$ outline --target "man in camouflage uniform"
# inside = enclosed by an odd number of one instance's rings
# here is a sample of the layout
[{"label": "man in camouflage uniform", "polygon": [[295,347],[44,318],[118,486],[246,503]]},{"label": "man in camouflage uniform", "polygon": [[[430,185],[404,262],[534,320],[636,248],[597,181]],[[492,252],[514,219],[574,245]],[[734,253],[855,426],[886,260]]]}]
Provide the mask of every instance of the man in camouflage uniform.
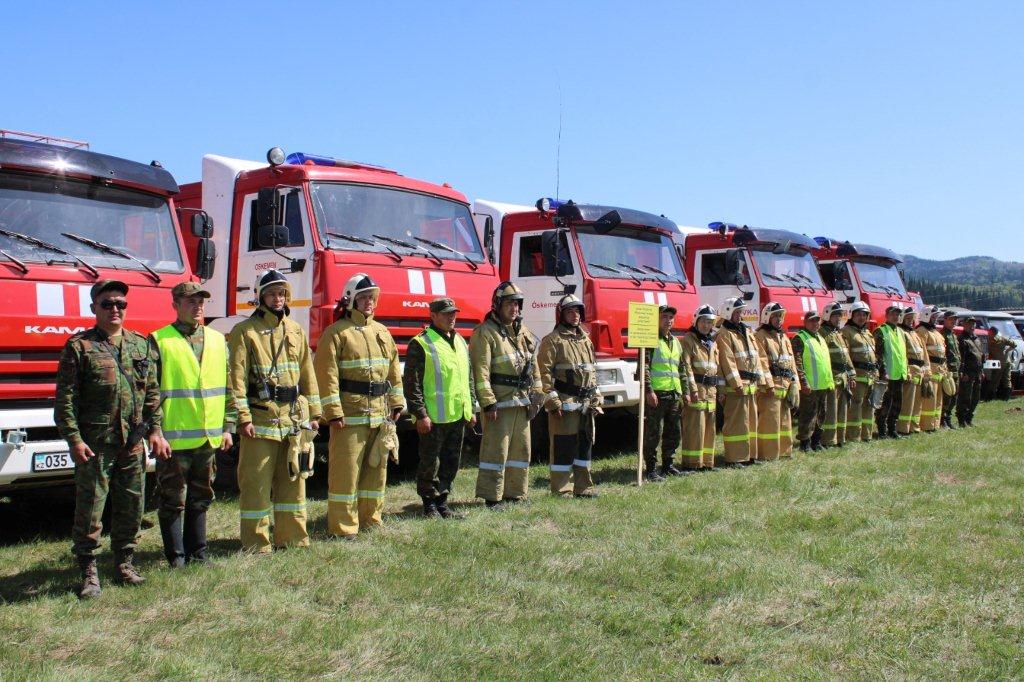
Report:
[{"label": "man in camouflage uniform", "polygon": [[73,547],[82,575],[79,598],[91,598],[101,594],[96,559],[102,527],[101,520],[106,499],[111,497],[111,542],[116,564],[115,581],[133,586],[145,582],[132,563],[138,542],[144,502],[145,447],[142,439],[147,436],[153,453],[163,457],[167,447],[160,430],[161,416],[159,390],[145,337],[123,328],[129,286],[117,280],[97,281],[91,290],[91,308],[96,318],[95,327],[71,337],[64,347],[59,364],[54,417],[60,435],[68,444],[75,463],[76,508],[72,533]]},{"label": "man in camouflage uniform", "polygon": [[959,338],[959,352],[961,360],[960,377],[957,400],[957,419],[960,427],[973,426],[973,416],[981,395],[981,386],[983,378],[985,355],[981,344],[981,340],[975,333],[977,318],[969,317],[962,320],[963,329]]},{"label": "man in camouflage uniform", "polygon": [[[165,555],[172,569],[193,563],[207,563],[206,515],[214,496],[212,485],[216,469],[216,450],[229,451],[237,415],[232,394],[224,389],[229,381],[226,342],[220,333],[205,328],[205,303],[211,294],[196,282],[183,282],[171,289],[172,301],[177,317],[169,326],[150,335],[149,343],[164,404],[164,434],[172,448],[166,457],[158,458],[156,465],[158,512]],[[197,425],[174,423],[181,413],[168,406],[167,401],[222,402],[224,415],[223,424],[218,434],[205,433],[201,436],[179,432]],[[183,387],[166,388],[166,369],[171,377],[187,376],[195,382],[189,387],[199,394],[183,396]],[[185,344],[196,360],[174,367],[182,358],[173,352]],[[218,373],[224,382],[214,387],[206,384],[204,371]],[[220,353],[213,352],[204,357],[204,351],[210,343],[218,343],[223,351],[223,362],[219,362]],[[217,362],[218,366],[207,369],[209,362]],[[179,442],[189,447],[180,447]]]},{"label": "man in camouflage uniform", "polygon": [[1000,362],[1000,368],[992,373],[985,400],[993,399],[1009,400],[1012,394],[1011,376],[1012,372],[1011,362],[1015,345],[1013,341],[999,333],[997,329],[990,326],[988,330],[989,344],[989,358]]},{"label": "man in camouflage uniform", "polygon": [[[645,352],[644,379],[646,408],[644,422],[643,456],[645,463],[644,479],[653,482],[663,481],[666,476],[676,476],[685,473],[674,465],[673,460],[681,442],[681,398],[690,392],[682,386],[682,348],[678,339],[672,334],[671,330],[677,310],[674,306],[663,305],[659,309],[659,333],[658,346]],[[657,456],[659,444],[661,448],[661,471],[657,470]]]},{"label": "man in camouflage uniform", "polygon": [[946,311],[941,319],[941,331],[945,344],[946,350],[947,368],[957,388],[957,392],[950,396],[946,396],[943,404],[941,424],[946,428],[956,429],[952,421],[952,416],[956,407],[959,390],[961,359],[959,345],[959,339],[955,331],[955,327],[957,323],[957,316],[951,311]]}]

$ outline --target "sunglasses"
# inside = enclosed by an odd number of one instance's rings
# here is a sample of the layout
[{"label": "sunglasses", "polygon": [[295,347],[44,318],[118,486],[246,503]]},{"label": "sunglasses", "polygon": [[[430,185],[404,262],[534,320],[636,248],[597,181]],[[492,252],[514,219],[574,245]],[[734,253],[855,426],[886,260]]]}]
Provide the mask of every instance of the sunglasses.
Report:
[{"label": "sunglasses", "polygon": [[112,300],[108,299],[99,303],[100,307],[105,310],[110,310],[116,307],[119,310],[124,310],[128,307],[128,302],[123,300]]}]

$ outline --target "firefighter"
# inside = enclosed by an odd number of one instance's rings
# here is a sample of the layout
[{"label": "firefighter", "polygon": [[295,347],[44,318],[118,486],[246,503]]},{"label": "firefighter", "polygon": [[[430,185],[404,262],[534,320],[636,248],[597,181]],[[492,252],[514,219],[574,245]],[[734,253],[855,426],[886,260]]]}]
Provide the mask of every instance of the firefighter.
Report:
[{"label": "firefighter", "polygon": [[593,345],[588,335],[580,325],[585,321],[586,312],[583,302],[572,294],[561,297],[556,309],[557,322],[552,332],[542,339],[538,352],[538,365],[543,391],[547,399],[545,406],[547,413],[549,435],[550,485],[552,493],[566,497],[591,498],[597,496],[591,474],[591,459],[595,433],[595,414],[603,414],[601,393],[597,387],[596,362]]},{"label": "firefighter", "polygon": [[823,311],[823,317],[819,333],[825,341],[829,352],[832,374],[835,387],[826,397],[825,418],[822,427],[822,446],[827,447],[843,447],[846,437],[848,409],[856,384],[856,373],[845,337],[842,333],[843,321],[843,313],[841,304],[834,302],[826,305]]},{"label": "firefighter", "polygon": [[873,332],[875,343],[875,352],[878,359],[879,381],[888,384],[880,407],[876,413],[878,436],[896,439],[903,436],[897,428],[898,417],[902,409],[902,398],[904,391],[904,383],[908,383],[908,371],[906,335],[899,324],[904,309],[897,301],[887,307],[885,313],[885,322]]},{"label": "firefighter", "polygon": [[957,399],[957,419],[960,427],[973,426],[973,420],[974,412],[980,399],[985,357],[980,338],[975,333],[977,318],[967,317],[962,320],[962,331],[959,337],[958,344],[961,361],[960,376]]},{"label": "firefighter", "polygon": [[801,393],[798,421],[798,438],[802,452],[823,450],[824,446],[822,442],[824,421],[826,417],[826,404],[829,394],[835,392],[835,383],[832,373],[829,350],[827,343],[820,333],[821,319],[816,311],[807,311],[804,316],[804,326],[794,337],[792,341],[794,356]]},{"label": "firefighter", "polygon": [[173,569],[186,563],[207,563],[206,514],[214,496],[212,488],[216,465],[216,450],[230,451],[237,417],[233,397],[227,390],[229,383],[227,344],[223,335],[204,325],[206,301],[211,293],[196,282],[184,282],[175,286],[171,293],[176,319],[170,324],[152,333],[149,338],[150,351],[155,363],[163,401],[163,432],[171,451],[157,458],[156,473],[160,528],[166,558]]},{"label": "firefighter", "polygon": [[991,377],[987,379],[989,385],[986,396],[986,400],[991,399],[1009,400],[1012,394],[1011,376],[1013,352],[1015,348],[1014,342],[1001,334],[993,327],[989,327],[988,331],[989,343],[988,353],[989,358],[1000,362],[1000,367],[992,372]]},{"label": "firefighter", "polygon": [[792,427],[790,406],[787,400],[791,384],[796,378],[792,345],[783,328],[786,311],[779,303],[773,302],[765,305],[760,314],[760,326],[755,334],[761,354],[767,364],[772,384],[762,386],[757,393],[757,412],[758,416],[757,437],[758,458],[767,461],[773,461],[780,457],[790,457],[792,453]]},{"label": "firefighter", "polygon": [[721,382],[718,365],[718,350],[713,334],[717,312],[711,305],[703,304],[695,310],[693,324],[681,341],[681,367],[685,374],[684,385],[687,389],[681,422],[682,430],[682,446],[681,463],[686,470],[712,470],[714,466],[716,423],[717,388]]},{"label": "firefighter", "polygon": [[961,360],[959,344],[959,339],[955,331],[957,320],[956,314],[951,311],[945,311],[941,319],[941,333],[944,339],[947,370],[956,388],[955,392],[951,395],[944,396],[941,425],[949,429],[955,429],[952,419],[956,406],[959,392]]},{"label": "firefighter", "polygon": [[338,308],[339,318],[323,332],[313,359],[325,418],[330,428],[328,476],[328,507],[327,530],[332,536],[352,541],[359,531],[379,526],[384,502],[388,458],[381,456],[378,440],[387,438],[405,407],[397,347],[386,327],[373,319],[381,290],[367,274],[355,273],[346,283]]},{"label": "firefighter", "polygon": [[455,328],[459,309],[452,298],[439,298],[430,303],[430,325],[409,342],[403,376],[403,385],[409,412],[415,420],[419,441],[419,461],[417,471],[417,491],[423,502],[424,516],[428,518],[450,518],[454,516],[447,503],[460,463],[465,428],[476,426],[477,407],[467,344]]},{"label": "firefighter", "polygon": [[[273,517],[273,545],[279,548],[307,546],[309,541],[306,525],[305,479],[291,476],[289,465],[291,443],[302,429],[316,429],[321,412],[319,395],[307,338],[301,326],[289,318],[290,285],[284,275],[276,270],[269,270],[256,281],[255,292],[257,306],[251,316],[233,329],[229,339],[230,367],[230,386],[238,412],[237,432],[240,437],[238,474],[241,542],[243,549],[263,553],[272,551],[270,528]],[[308,422],[299,414],[300,395],[308,404]]]},{"label": "firefighter", "polygon": [[56,383],[54,419],[58,432],[67,443],[74,463],[75,507],[71,544],[83,579],[77,593],[80,600],[100,596],[101,589],[96,561],[103,526],[102,517],[106,500],[110,498],[110,542],[115,562],[115,582],[125,585],[139,585],[145,581],[133,563],[139,539],[144,503],[145,447],[142,441],[147,437],[152,453],[163,458],[168,447],[161,433],[161,410],[159,389],[145,337],[123,328],[129,286],[117,280],[101,280],[92,286],[90,309],[95,316],[95,326],[68,339],[61,354]]},{"label": "firefighter", "polygon": [[737,466],[757,460],[757,443],[756,438],[757,418],[756,393],[758,386],[772,385],[769,378],[763,370],[762,360],[754,334],[742,320],[745,303],[743,298],[733,297],[725,300],[721,312],[723,321],[716,338],[719,355],[719,371],[724,380],[724,424],[722,429],[724,445],[724,460],[727,466]]},{"label": "firefighter", "polygon": [[908,380],[904,383],[901,409],[898,420],[898,429],[903,436],[919,432],[920,411],[923,399],[930,396],[931,383],[923,380],[930,375],[930,367],[926,350],[915,331],[917,324],[917,309],[911,305],[903,309],[900,326],[905,333],[908,369]]},{"label": "firefighter", "polygon": [[942,383],[947,371],[945,341],[936,326],[942,311],[936,306],[930,306],[923,311],[922,320],[916,331],[919,341],[923,346],[928,357],[930,372],[922,378],[922,384],[927,382],[931,385],[927,390],[932,395],[923,397],[921,404],[919,425],[920,431],[933,432],[939,428],[942,411],[943,398]]},{"label": "firefighter", "polygon": [[[643,453],[645,464],[645,481],[662,482],[666,476],[677,476],[684,473],[672,462],[680,445],[681,409],[680,403],[683,393],[683,388],[680,367],[682,351],[680,343],[671,332],[677,308],[663,304],[659,309],[659,333],[658,346],[645,354],[645,399],[647,408],[645,412]],[[657,469],[657,456],[659,444],[661,448],[661,470]]]},{"label": "firefighter", "polygon": [[871,441],[874,424],[873,409],[870,400],[873,387],[879,375],[878,365],[874,341],[867,327],[870,311],[869,305],[861,301],[857,301],[851,305],[850,318],[841,330],[856,374],[853,395],[848,405],[846,421],[847,425],[845,436],[847,442]]},{"label": "firefighter", "polygon": [[543,399],[536,355],[536,337],[522,322],[523,291],[511,281],[504,281],[493,291],[491,310],[485,320],[476,327],[471,337],[469,347],[478,400],[482,409],[482,438],[480,448],[476,496],[482,498],[489,509],[501,509],[507,504],[526,500],[529,486],[528,471],[531,457],[530,438],[530,421],[539,410]]}]

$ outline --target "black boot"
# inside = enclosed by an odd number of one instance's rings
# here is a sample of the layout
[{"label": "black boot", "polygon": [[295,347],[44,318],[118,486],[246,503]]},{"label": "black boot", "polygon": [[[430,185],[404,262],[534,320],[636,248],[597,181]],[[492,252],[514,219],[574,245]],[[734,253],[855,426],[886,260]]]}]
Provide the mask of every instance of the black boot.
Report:
[{"label": "black boot", "polygon": [[687,473],[683,471],[674,466],[675,465],[671,463],[663,464],[660,472],[663,477],[678,476],[686,475],[684,474]]},{"label": "black boot", "polygon": [[799,448],[801,452],[810,452],[810,440],[801,440],[800,443]]},{"label": "black boot", "polygon": [[183,537],[183,522],[181,514],[172,519],[160,518],[159,522],[165,556],[171,568],[179,568],[185,566],[185,553]]},{"label": "black boot", "polygon": [[435,503],[438,514],[443,518],[447,519],[455,517],[455,513],[448,507],[447,503],[448,493],[444,493],[435,498]]},{"label": "black boot", "polygon": [[78,562],[81,573],[82,581],[77,593],[78,597],[83,600],[98,597],[101,593],[101,588],[99,580],[96,559],[91,556],[78,556]]},{"label": "black boot", "polygon": [[206,510],[187,510],[185,513],[183,538],[186,562],[191,563],[208,564],[207,551],[206,520]]},{"label": "black boot", "polygon": [[822,436],[820,432],[816,432],[812,435],[811,442],[811,448],[814,452],[818,452],[824,450],[825,448],[821,441]]},{"label": "black boot", "polygon": [[644,481],[649,482],[662,482],[666,480],[664,476],[659,473],[656,468],[650,467],[645,470],[644,476]]},{"label": "black boot", "polygon": [[443,518],[437,507],[436,498],[423,497],[423,516],[426,518]]},{"label": "black boot", "polygon": [[946,425],[948,429],[952,430],[956,430],[958,427],[953,423],[952,418],[951,416],[947,416],[946,421]]}]

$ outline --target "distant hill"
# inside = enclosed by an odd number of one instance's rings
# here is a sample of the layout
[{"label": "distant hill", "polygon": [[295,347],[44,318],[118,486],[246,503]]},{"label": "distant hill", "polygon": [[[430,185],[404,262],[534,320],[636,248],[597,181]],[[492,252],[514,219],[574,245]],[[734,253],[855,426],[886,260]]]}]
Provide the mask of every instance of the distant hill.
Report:
[{"label": "distant hill", "polygon": [[920,292],[926,304],[953,305],[977,309],[997,309],[1011,307],[1024,307],[1024,263],[1001,261],[995,258],[983,256],[972,256],[943,261],[923,259],[905,254],[904,270],[908,289]]}]

